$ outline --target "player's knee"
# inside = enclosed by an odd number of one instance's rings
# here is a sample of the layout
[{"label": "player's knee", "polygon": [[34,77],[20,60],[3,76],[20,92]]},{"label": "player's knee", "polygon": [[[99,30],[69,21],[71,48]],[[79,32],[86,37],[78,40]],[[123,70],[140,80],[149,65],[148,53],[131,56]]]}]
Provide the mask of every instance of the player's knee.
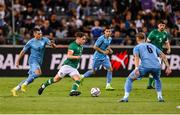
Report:
[{"label": "player's knee", "polygon": [[35,74],[38,76],[42,75],[42,72],[40,71],[35,71]]},{"label": "player's knee", "polygon": [[60,76],[56,75],[54,78],[54,82],[58,82],[61,78]]}]

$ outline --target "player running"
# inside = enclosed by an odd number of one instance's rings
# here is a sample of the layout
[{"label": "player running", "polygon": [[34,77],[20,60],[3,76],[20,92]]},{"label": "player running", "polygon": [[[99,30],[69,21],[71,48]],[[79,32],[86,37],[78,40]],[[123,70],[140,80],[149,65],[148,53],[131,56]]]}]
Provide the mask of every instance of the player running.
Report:
[{"label": "player running", "polygon": [[17,61],[16,62],[16,66],[19,67],[19,64],[20,60],[28,50],[30,50],[30,54],[29,58],[28,63],[30,67],[28,74],[29,74],[28,78],[22,81],[15,87],[11,90],[13,96],[18,96],[17,93],[17,91],[21,89],[21,91],[26,92],[27,90],[27,86],[34,81],[37,77],[41,75],[41,67],[43,60],[44,55],[45,47],[47,44],[53,47],[54,48],[57,46],[51,41],[47,38],[46,37],[42,37],[42,33],[40,29],[38,28],[34,28],[33,32],[34,38],[33,38],[30,40],[29,40],[20,53]]},{"label": "player running", "polygon": [[82,75],[81,76],[81,81],[83,81],[83,79],[92,75],[92,74],[96,74],[94,73],[101,68],[101,66],[105,67],[107,71],[107,74],[106,77],[107,75],[106,88],[104,89],[109,90],[113,90],[115,89],[111,86],[110,82],[111,84],[112,78],[112,71],[113,71],[110,61],[108,54],[112,54],[113,52],[111,48],[110,49],[110,44],[112,40],[111,35],[112,32],[111,31],[110,27],[107,26],[104,31],[104,35],[101,35],[97,40],[95,43],[94,48],[96,50],[93,56],[93,61],[92,70],[87,71],[87,72]]},{"label": "player running", "polygon": [[50,85],[59,81],[65,76],[67,75],[71,76],[71,78],[76,82],[73,85],[69,95],[72,96],[77,96],[81,94],[81,92],[77,90],[79,86],[80,82],[80,75],[77,69],[78,65],[80,61],[83,49],[82,45],[87,41],[86,35],[85,34],[81,32],[78,32],[75,34],[76,40],[69,45],[67,54],[67,58],[64,62],[63,65],[58,72],[54,78],[51,78],[41,85],[41,86],[38,91],[38,94],[41,95],[45,88]]}]

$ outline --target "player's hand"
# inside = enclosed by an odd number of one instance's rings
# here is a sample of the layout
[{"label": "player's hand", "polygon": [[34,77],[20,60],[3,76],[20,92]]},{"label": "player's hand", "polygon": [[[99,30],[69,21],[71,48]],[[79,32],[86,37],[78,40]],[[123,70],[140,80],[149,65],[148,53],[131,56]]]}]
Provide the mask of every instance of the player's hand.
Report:
[{"label": "player's hand", "polygon": [[76,56],[76,59],[80,59],[82,57],[80,56]]},{"label": "player's hand", "polygon": [[167,54],[170,54],[171,52],[171,50],[169,48],[167,51]]},{"label": "player's hand", "polygon": [[165,72],[167,75],[167,76],[173,71],[169,68],[171,67],[167,67]]},{"label": "player's hand", "polygon": [[111,52],[109,50],[105,50],[103,53],[106,55],[107,55]]},{"label": "player's hand", "polygon": [[109,50],[109,54],[113,54],[113,50],[110,48],[111,49],[107,49]]},{"label": "player's hand", "polygon": [[15,65],[16,65],[17,68],[19,68],[19,61],[17,61]]},{"label": "player's hand", "polygon": [[137,67],[135,70],[135,74],[137,77],[141,74],[140,73],[138,69]]}]

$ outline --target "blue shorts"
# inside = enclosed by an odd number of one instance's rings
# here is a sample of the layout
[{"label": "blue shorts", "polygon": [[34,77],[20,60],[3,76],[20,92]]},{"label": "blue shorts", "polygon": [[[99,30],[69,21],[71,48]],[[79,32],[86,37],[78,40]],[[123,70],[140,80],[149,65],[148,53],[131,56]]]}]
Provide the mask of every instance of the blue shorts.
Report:
[{"label": "blue shorts", "polygon": [[149,68],[139,67],[138,69],[140,73],[140,74],[138,77],[135,73],[135,70],[134,70],[130,73],[128,77],[132,78],[133,79],[138,79],[138,80],[142,79],[142,77],[146,74],[151,73],[154,79],[155,78],[160,78],[161,72],[161,68]]},{"label": "blue shorts", "polygon": [[41,69],[41,67],[39,63],[35,62],[31,63],[29,63],[30,68],[28,74],[30,74],[34,73],[37,69]]},{"label": "blue shorts", "polygon": [[96,70],[100,70],[102,66],[106,68],[104,69],[108,69],[111,68],[111,63],[109,59],[110,58],[104,58],[106,59],[102,60],[93,59],[93,65],[92,66],[93,70],[98,71]]}]

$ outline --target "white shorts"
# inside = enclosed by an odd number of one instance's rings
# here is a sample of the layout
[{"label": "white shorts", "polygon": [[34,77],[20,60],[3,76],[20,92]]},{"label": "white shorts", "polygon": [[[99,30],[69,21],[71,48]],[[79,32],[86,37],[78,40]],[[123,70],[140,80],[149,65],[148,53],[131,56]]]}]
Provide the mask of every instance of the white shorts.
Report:
[{"label": "white shorts", "polygon": [[74,68],[68,65],[63,65],[60,69],[57,74],[61,77],[59,78],[62,78],[67,75],[70,75],[68,76],[73,77],[75,75],[79,75],[80,77],[80,75],[77,69]]}]

